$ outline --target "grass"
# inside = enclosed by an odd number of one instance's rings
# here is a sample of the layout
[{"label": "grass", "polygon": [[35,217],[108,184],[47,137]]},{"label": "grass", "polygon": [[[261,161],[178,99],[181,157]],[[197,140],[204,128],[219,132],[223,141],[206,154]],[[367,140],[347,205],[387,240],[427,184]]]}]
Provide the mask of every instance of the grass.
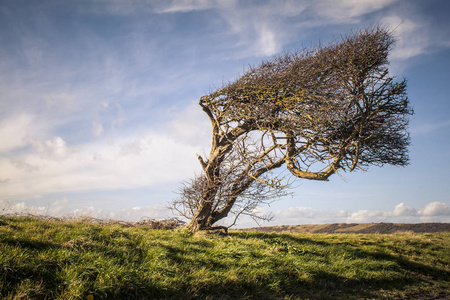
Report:
[{"label": "grass", "polygon": [[450,232],[427,234],[414,234],[408,233],[388,235],[340,234],[271,234],[251,232],[233,232],[227,236],[202,233],[193,235],[181,230],[161,230],[119,225],[107,225],[88,222],[64,221],[52,221],[29,217],[0,217],[0,298],[5,299],[359,299],[363,298],[388,299],[435,299],[450,296]]}]

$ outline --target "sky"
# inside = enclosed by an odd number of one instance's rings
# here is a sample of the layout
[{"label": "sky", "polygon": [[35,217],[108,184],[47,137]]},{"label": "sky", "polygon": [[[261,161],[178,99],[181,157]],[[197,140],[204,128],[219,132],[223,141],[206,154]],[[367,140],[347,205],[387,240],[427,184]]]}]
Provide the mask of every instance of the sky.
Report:
[{"label": "sky", "polygon": [[[211,139],[210,122],[197,103],[200,97],[237,78],[247,68],[286,52],[335,41],[352,32],[379,24],[386,25],[394,30],[397,41],[389,56],[391,74],[408,80],[408,96],[415,113],[410,122],[410,164],[406,167],[372,167],[366,172],[340,173],[331,177],[329,182],[297,180],[292,195],[258,209],[261,213],[272,214],[273,221],[264,225],[375,222],[450,222],[450,103],[448,93],[450,62],[450,0],[319,0],[315,1],[219,0],[82,0],[74,1],[52,0],[0,0],[0,214],[31,213],[62,217],[78,216],[135,221],[145,218],[165,218],[173,216],[167,206],[176,196],[181,183],[201,172],[195,153],[208,155]],[[244,218],[237,223],[238,227],[256,226],[251,220]]]}]

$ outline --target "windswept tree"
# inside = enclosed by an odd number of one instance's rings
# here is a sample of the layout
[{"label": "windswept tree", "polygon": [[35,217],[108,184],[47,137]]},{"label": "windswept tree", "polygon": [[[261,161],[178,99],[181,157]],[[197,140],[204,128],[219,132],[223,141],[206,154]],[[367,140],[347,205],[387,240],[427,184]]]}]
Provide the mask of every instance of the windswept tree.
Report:
[{"label": "windswept tree", "polygon": [[392,33],[385,27],[374,27],[347,36],[327,46],[281,55],[250,69],[241,77],[206,96],[200,98],[199,104],[212,123],[212,145],[208,159],[197,155],[203,172],[182,187],[179,198],[173,202],[172,207],[190,220],[186,226],[191,232],[212,228],[215,223],[231,214],[252,214],[257,206],[282,194],[288,185],[283,179],[284,173],[277,169],[283,166],[295,177],[312,180],[328,181],[329,177],[340,170],[346,172],[366,169],[369,165],[381,166],[386,165],[407,166],[409,138],[407,127],[412,110],[409,105],[406,90],[406,80],[397,81],[388,72],[388,54],[395,40]]}]

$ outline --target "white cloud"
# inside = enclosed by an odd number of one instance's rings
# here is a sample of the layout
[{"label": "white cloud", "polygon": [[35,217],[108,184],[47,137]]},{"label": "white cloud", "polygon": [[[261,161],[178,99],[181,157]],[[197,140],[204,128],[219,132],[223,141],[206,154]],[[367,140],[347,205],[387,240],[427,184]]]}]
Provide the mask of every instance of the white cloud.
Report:
[{"label": "white cloud", "polygon": [[395,29],[395,35],[397,39],[396,43],[389,56],[391,60],[406,60],[419,55],[426,53],[430,44],[430,36],[427,30],[428,26],[425,22],[418,20],[413,20],[399,16],[390,16],[382,19],[380,23],[389,25],[391,28]]},{"label": "white cloud", "polygon": [[450,207],[448,204],[439,202],[432,202],[427,204],[422,208],[416,209],[405,204],[406,203],[401,203],[396,206],[393,211],[376,211],[370,212],[366,210],[362,210],[354,213],[346,220],[349,222],[444,222],[450,221]]},{"label": "white cloud", "polygon": [[139,155],[142,153],[145,142],[146,141],[135,140],[137,141],[127,142],[127,143],[120,146],[119,155],[123,156],[126,155]]},{"label": "white cloud", "polygon": [[274,212],[274,222],[280,225],[291,224],[302,224],[325,223],[331,223],[342,222],[351,216],[351,212],[344,210],[320,210],[309,207],[291,207],[284,210],[281,210]]},{"label": "white cloud", "polygon": [[174,139],[192,146],[198,146],[205,147],[209,146],[211,139],[211,124],[207,116],[196,102],[194,102],[185,109],[181,111],[177,111],[177,108],[171,108],[172,121],[167,126],[167,133]]},{"label": "white cloud", "polygon": [[370,221],[371,222],[377,222],[384,221],[385,219],[385,213],[381,211],[375,211],[371,212],[367,210],[361,210],[351,214],[347,219],[346,217],[346,221],[352,223],[365,223]]},{"label": "white cloud", "polygon": [[228,7],[233,6],[238,2],[235,0],[170,0],[168,1],[163,1],[159,3],[160,7],[157,7],[156,10],[159,13],[180,13],[193,11],[200,10],[205,10],[213,8],[222,7]]},{"label": "white cloud", "polygon": [[320,212],[312,208],[308,207],[291,207],[281,212],[277,212],[277,218],[287,219],[298,218],[304,218],[309,219],[317,217]]},{"label": "white cloud", "polygon": [[377,11],[386,7],[397,1],[398,0],[379,0],[375,1],[371,0],[343,0],[339,1],[327,0],[321,1],[315,1],[313,5],[316,13],[322,16],[326,17],[325,22],[332,23],[352,23],[359,22],[361,17],[367,14],[372,12]]},{"label": "white cloud", "polygon": [[440,202],[433,202],[428,204],[423,208],[418,210],[418,215],[427,217],[434,216],[445,216],[450,217],[450,207],[448,204]]},{"label": "white cloud", "polygon": [[67,158],[77,150],[67,147],[66,142],[60,137],[56,137],[52,140],[48,140],[44,142],[40,141],[31,141],[34,148],[39,154],[42,158],[53,160],[62,160]]},{"label": "white cloud", "polygon": [[93,134],[98,137],[99,136],[102,134],[104,129],[103,130],[103,125],[98,121],[94,121],[92,124]]},{"label": "white cloud", "polygon": [[409,216],[413,216],[417,214],[417,210],[412,207],[408,206],[404,203],[399,203],[394,209],[392,216],[396,217]]},{"label": "white cloud", "polygon": [[23,157],[17,156],[19,157],[11,157],[9,160],[10,164],[18,169],[21,169],[26,171],[27,172],[32,172],[37,171],[39,170],[39,166],[34,165],[27,162],[27,160],[22,158]]},{"label": "white cloud", "polygon": [[[227,22],[229,29],[229,33],[235,36],[235,47],[239,56],[247,57],[250,56],[271,56],[276,54],[283,50],[283,46],[288,42],[292,42],[293,38],[297,39],[300,37],[292,35],[296,30],[291,31],[288,27],[292,27],[297,28],[303,24],[304,19],[310,18],[304,14],[310,3],[302,1],[285,1],[281,4],[277,2],[258,2],[251,6],[241,5],[220,10],[219,13],[223,20]],[[292,22],[286,23],[287,18]]]},{"label": "white cloud", "polygon": [[197,145],[189,145],[161,133],[148,133],[116,138],[112,140],[105,140],[83,145],[78,145],[76,151],[67,145],[63,139],[59,137],[43,142],[34,142],[35,152],[21,155],[10,159],[0,159],[0,179],[9,180],[0,186],[0,194],[6,199],[18,199],[39,197],[43,195],[61,192],[74,192],[100,190],[128,189],[155,185],[159,183],[180,181],[191,176],[199,166],[194,154],[202,149]]},{"label": "white cloud", "polygon": [[[450,222],[450,205],[440,202],[432,202],[427,204],[422,208],[417,209],[403,203],[397,204],[392,211],[386,211],[378,210],[376,211],[362,210],[352,212],[348,210],[321,210],[309,207],[292,207],[272,212],[275,220],[265,225],[285,225],[308,224],[343,223],[359,223],[382,222],[397,222],[395,223],[410,222],[414,223],[421,222]],[[245,217],[239,223],[240,227],[254,226],[256,224],[251,225],[252,220]],[[265,207],[260,210],[266,215],[271,213],[270,208]]]},{"label": "white cloud", "polygon": [[281,46],[277,41],[276,37],[276,33],[271,30],[267,28],[262,28],[259,32],[259,38],[257,44],[257,48],[261,49],[261,54],[267,56],[273,55],[275,54],[281,50]]},{"label": "white cloud", "polygon": [[7,214],[28,214],[45,216],[77,218],[82,217],[88,217],[106,220],[111,219],[115,220],[136,221],[149,218],[154,219],[166,219],[174,216],[166,206],[159,204],[150,206],[111,210],[94,208],[92,205],[77,209],[70,209],[69,200],[65,197],[60,200],[55,201],[46,206],[37,206],[29,205],[24,202],[20,202],[14,204],[8,201],[0,200],[0,215]]},{"label": "white cloud", "polygon": [[[4,199],[18,201],[22,199],[37,198],[56,193],[67,192],[76,192],[140,188],[152,186],[163,183],[182,181],[191,176],[200,169],[195,153],[204,154],[204,149],[209,149],[210,139],[210,124],[206,116],[196,103],[181,111],[171,112],[172,121],[161,132],[141,131],[137,130],[119,134],[107,134],[104,138],[75,145],[69,145],[61,135],[45,140],[26,138],[32,130],[32,119],[27,115],[2,122],[9,125],[0,128],[5,133],[3,137],[9,144],[3,151],[29,145],[33,147],[25,148],[18,154],[0,158],[0,194]],[[18,119],[18,124],[12,121]]]},{"label": "white cloud", "polygon": [[49,206],[35,206],[29,205],[24,202],[20,202],[14,204],[8,201],[0,200],[0,214],[22,214],[45,215],[57,217],[62,217],[67,215],[68,211],[68,202],[66,198],[55,201]]},{"label": "white cloud", "polygon": [[130,221],[138,221],[142,219],[165,219],[169,218],[173,216],[171,212],[166,206],[159,204],[156,205],[140,207],[136,207],[121,209],[112,210],[102,209],[97,209],[92,206],[81,208],[83,209],[76,209],[68,212],[65,216],[78,217],[91,217],[101,219],[108,219]]},{"label": "white cloud", "polygon": [[29,114],[24,113],[17,115],[13,115],[4,119],[0,121],[0,134],[1,138],[0,149],[0,153],[4,153],[25,146],[30,138],[36,132],[37,128],[33,123],[34,117]]}]

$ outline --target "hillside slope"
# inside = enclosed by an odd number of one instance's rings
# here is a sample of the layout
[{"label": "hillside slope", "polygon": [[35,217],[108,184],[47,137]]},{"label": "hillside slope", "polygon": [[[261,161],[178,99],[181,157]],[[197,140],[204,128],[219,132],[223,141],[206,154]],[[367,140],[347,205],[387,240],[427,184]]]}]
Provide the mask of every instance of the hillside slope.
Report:
[{"label": "hillside slope", "polygon": [[294,225],[272,226],[267,226],[243,229],[245,231],[276,232],[314,233],[349,233],[372,234],[386,234],[410,232],[415,233],[433,233],[450,231],[450,223],[370,223],[363,223],[359,224],[355,223],[336,223],[334,224],[308,225]]}]

